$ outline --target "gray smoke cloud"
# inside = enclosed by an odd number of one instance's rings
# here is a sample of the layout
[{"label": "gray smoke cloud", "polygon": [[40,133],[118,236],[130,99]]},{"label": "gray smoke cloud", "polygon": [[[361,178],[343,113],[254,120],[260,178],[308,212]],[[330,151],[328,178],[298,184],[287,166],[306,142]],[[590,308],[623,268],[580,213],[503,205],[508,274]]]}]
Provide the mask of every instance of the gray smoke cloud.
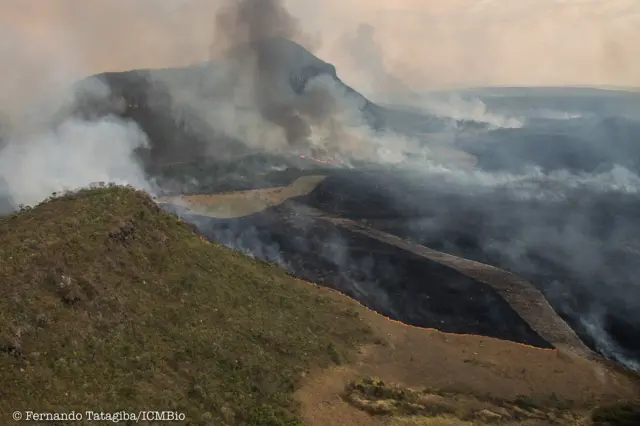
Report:
[{"label": "gray smoke cloud", "polygon": [[[640,179],[635,168],[625,168],[627,153],[613,150],[611,163],[592,171],[573,171],[563,168],[552,171],[529,165],[520,171],[459,170],[454,167],[415,165],[415,176],[406,181],[423,188],[416,193],[410,188],[400,189],[391,185],[381,191],[391,207],[407,217],[384,220],[375,225],[393,231],[440,250],[502,267],[525,277],[541,289],[558,311],[569,316],[574,327],[579,327],[597,349],[631,368],[638,369],[638,352],[632,336],[640,324],[640,290],[636,279],[640,257],[636,241],[640,240],[634,217],[640,207]],[[519,144],[536,132],[533,123],[513,130],[511,143]],[[506,164],[518,162],[516,155],[500,159]],[[562,138],[557,134],[547,134],[547,138]],[[582,140],[583,149],[588,149],[588,141]],[[624,339],[625,348],[615,339]],[[588,120],[574,118],[585,125]]]},{"label": "gray smoke cloud", "polygon": [[[90,119],[72,114],[88,96],[94,102],[111,104],[122,94],[99,79],[88,79],[83,86],[62,90],[78,78],[98,72],[205,62],[188,70],[165,69],[148,73],[151,84],[163,97],[129,101],[130,115],[165,110],[166,118],[203,145],[190,159],[223,159],[240,147],[276,153],[318,152],[386,164],[404,162],[408,150],[424,156],[411,167],[422,169],[417,182],[444,182],[446,193],[468,197],[464,203],[487,217],[488,229],[510,221],[510,238],[498,240],[492,235],[480,236],[480,248],[516,270],[532,274],[544,269],[527,255],[531,250],[557,252],[556,261],[573,276],[585,281],[583,288],[604,297],[613,292],[619,300],[638,294],[632,285],[602,291],[589,277],[634,282],[629,270],[609,267],[602,246],[613,248],[631,245],[624,236],[635,235],[630,221],[614,221],[608,240],[598,235],[594,220],[570,208],[572,190],[583,189],[586,198],[613,192],[635,197],[640,186],[638,176],[624,165],[626,155],[614,153],[612,167],[602,172],[548,171],[533,167],[518,171],[469,171],[461,167],[437,165],[435,140],[447,148],[456,149],[456,139],[490,136],[504,130],[525,132],[538,118],[565,121],[584,119],[581,112],[553,111],[516,112],[495,109],[479,97],[410,97],[413,110],[443,119],[448,124],[438,132],[404,134],[396,129],[379,129],[371,123],[368,100],[339,82],[335,66],[314,57],[291,40],[326,58],[335,58],[346,80],[387,100],[388,93],[460,84],[637,83],[637,48],[627,43],[637,31],[635,5],[624,9],[587,3],[607,10],[590,12],[574,33],[559,39],[569,24],[544,13],[532,3],[507,7],[505,2],[484,2],[480,9],[469,8],[470,2],[409,2],[414,11],[426,12],[426,19],[368,14],[372,2],[330,2],[318,20],[327,23],[342,10],[342,26],[335,42],[329,42],[330,24],[321,32],[312,32],[311,12],[297,19],[280,0],[224,2],[142,0],[136,3],[117,0],[100,3],[100,13],[81,2],[42,3],[40,13],[55,24],[56,31],[24,11],[23,0],[3,3],[0,15],[24,24],[19,32],[4,19],[0,44],[0,88],[0,206],[37,203],[50,194],[100,181],[130,184],[150,191],[154,189],[134,153],[158,142],[157,135],[116,114]],[[559,227],[525,211],[504,209],[482,197],[504,190],[516,200],[566,205],[571,214]],[[414,225],[411,234],[450,227],[456,208],[434,200],[435,217]],[[256,232],[245,235],[235,246],[270,260],[278,260],[278,247],[260,246]],[[595,339],[599,332],[602,349],[621,357],[598,318],[585,311],[580,313]],[[347,270],[351,260],[342,250],[329,250],[334,262]],[[167,162],[183,150],[186,140],[170,137],[174,150],[165,152]],[[400,207],[410,198],[401,188],[389,202]],[[577,14],[550,0],[544,6],[554,6],[563,19]],[[488,124],[488,130],[467,131],[459,122]],[[623,16],[625,24],[619,32],[614,24]],[[538,31],[521,32],[532,21]],[[564,304],[564,295],[548,294]],[[503,163],[515,163],[517,159],[505,156]],[[303,10],[306,2],[297,2],[296,9]],[[458,11],[470,9],[463,19]],[[410,202],[427,204],[423,198]],[[361,269],[373,270],[363,262]]]},{"label": "gray smoke cloud", "polygon": [[[227,54],[235,66],[233,71],[249,74],[249,81],[244,87],[251,87],[250,99],[245,99],[246,103],[253,104],[265,120],[281,128],[289,145],[294,148],[307,148],[315,143],[315,148],[336,151],[343,145],[348,145],[343,117],[349,113],[358,115],[356,119],[363,120],[366,100],[354,92],[340,91],[340,87],[335,67],[315,57],[289,41],[294,41],[312,51],[321,41],[310,36],[302,30],[303,24],[291,15],[281,0],[245,0],[221,9],[216,16],[217,29],[212,51],[219,50],[221,46],[228,46]],[[318,136],[315,128],[332,129],[332,135]],[[326,145],[328,141],[337,141],[338,146],[316,146],[322,144]]]},{"label": "gray smoke cloud", "polygon": [[[610,193],[636,197],[640,189],[640,178],[624,165],[624,153],[615,154],[609,167],[602,170],[578,172],[562,169],[550,172],[534,165],[518,171],[469,170],[451,165],[437,165],[436,148],[429,141],[437,140],[446,147],[456,148],[455,140],[460,138],[491,137],[501,131],[518,131],[514,138],[525,137],[538,120],[561,122],[588,119],[590,112],[555,110],[549,107],[529,109],[493,108],[486,99],[478,96],[411,96],[410,105],[425,117],[438,117],[450,125],[436,133],[406,135],[394,129],[376,130],[366,119],[366,99],[352,93],[336,79],[335,70],[300,50],[292,52],[283,37],[305,41],[298,22],[287,14],[279,2],[241,2],[217,15],[223,24],[212,48],[213,68],[223,69],[207,85],[216,95],[202,96],[203,90],[184,90],[186,81],[159,76],[177,101],[197,112],[207,124],[251,146],[282,153],[303,147],[338,153],[349,159],[364,159],[385,164],[403,162],[406,151],[418,151],[425,155],[410,167],[421,170],[413,179],[446,198],[455,195],[464,208],[481,216],[488,233],[475,229],[460,232],[478,232],[479,245],[485,260],[526,275],[546,292],[555,305],[569,313],[581,292],[590,292],[613,306],[638,290],[626,284],[630,269],[621,270],[609,267],[607,251],[626,245],[618,236],[634,234],[626,221],[612,223],[612,236],[605,240],[594,231],[597,225],[590,216],[571,207],[577,190],[586,196],[606,199]],[[354,36],[343,36],[343,43],[350,48],[355,60],[372,75],[372,85],[390,91],[405,91],[405,86],[386,69],[384,54],[371,27],[361,26]],[[400,209],[407,204],[432,203],[431,218],[412,223],[409,232],[414,238],[427,230],[436,235],[447,250],[459,250],[447,235],[438,235],[438,230],[465,226],[454,206],[435,199],[412,199],[399,187],[387,203]],[[228,231],[216,236],[232,247],[292,268],[281,256],[279,246],[263,238],[255,228]],[[576,315],[599,349],[630,366],[635,365],[614,342],[590,307],[576,311]],[[531,260],[531,253],[546,253],[571,281],[553,286],[544,276],[546,265]],[[357,267],[373,278],[373,268],[364,261],[357,265],[343,250],[334,249],[324,256],[342,272]],[[351,283],[355,294],[376,293],[379,289],[371,279],[371,287],[363,288],[361,283]],[[304,78],[305,65],[326,67],[324,73]],[[548,212],[539,216],[526,210],[534,203],[543,203]],[[464,122],[479,123],[486,126],[476,131],[465,130]],[[499,238],[492,231],[508,227],[509,238]],[[299,93],[290,82],[297,78],[305,84]],[[594,276],[603,281],[618,283],[598,288]],[[501,196],[516,200],[511,204],[500,204]],[[518,159],[507,156],[501,161],[515,164]],[[336,239],[336,245],[345,248],[344,242]],[[232,101],[215,102],[221,98]]]},{"label": "gray smoke cloud", "polygon": [[[306,33],[300,21],[291,15],[284,6],[284,2],[275,0],[246,0],[227,4],[216,11],[213,41],[210,46],[210,61],[202,67],[186,72],[168,70],[153,72],[151,78],[169,94],[172,100],[172,117],[179,117],[180,124],[216,146],[215,138],[225,137],[252,148],[278,153],[319,153],[350,158],[379,160],[395,157],[410,143],[394,132],[378,132],[372,128],[372,107],[369,101],[339,80],[335,67],[309,53],[323,42],[317,36]],[[208,155],[217,156],[225,155],[219,149],[207,149]]]},{"label": "gray smoke cloud", "polygon": [[[111,96],[109,87],[96,79],[89,79],[80,84],[24,104],[19,110],[10,102],[15,93],[19,93],[22,82],[5,75],[6,79],[0,80],[0,88],[6,98],[6,102],[0,103],[0,113],[3,118],[0,127],[0,207],[5,213],[21,205],[33,205],[56,193],[77,189],[95,182],[109,182],[132,185],[141,189],[152,190],[133,152],[148,145],[148,139],[136,123],[111,115],[95,120],[87,120],[70,113],[81,106],[82,99],[87,97],[107,101]],[[25,51],[5,46],[0,51],[0,62],[5,69],[15,70],[17,79],[19,72],[14,67],[34,58],[25,58]],[[41,68],[47,68],[51,73],[43,81],[51,83],[70,64],[59,58],[49,64],[41,64]]]},{"label": "gray smoke cloud", "polygon": [[[310,135],[309,127],[295,105],[297,94],[291,86],[291,78],[305,78],[301,75],[305,70],[305,63],[295,64],[291,62],[297,59],[305,60],[304,53],[296,51],[297,46],[290,45],[287,40],[303,42],[304,36],[299,21],[290,14],[280,0],[246,0],[237,2],[221,9],[216,16],[216,31],[211,50],[214,52],[222,48],[234,64],[235,71],[243,72],[250,80],[247,86],[251,88],[250,98],[243,101],[255,106],[264,119],[282,128],[286,140],[291,144],[299,143]],[[295,70],[287,69],[292,66],[300,67]]]},{"label": "gray smoke cloud", "polygon": [[333,50],[345,52],[345,56],[342,62],[349,69],[355,69],[368,70],[357,77],[358,90],[371,95],[373,99],[384,102],[401,101],[396,97],[400,97],[403,104],[409,99],[415,99],[416,95],[411,88],[389,70],[386,64],[384,49],[378,42],[376,34],[376,28],[370,23],[360,23],[354,33],[348,33],[343,35],[334,42]]},{"label": "gray smoke cloud", "polygon": [[[152,186],[134,156],[150,146],[166,158],[184,159],[188,148],[174,149],[180,134],[163,135],[163,129],[152,129],[139,118],[147,112],[157,115],[150,120],[171,122],[174,127],[189,133],[188,139],[198,140],[199,148],[191,151],[191,158],[198,155],[218,159],[247,148],[280,153],[296,150],[306,153],[319,151],[350,156],[372,157],[389,154],[379,146],[371,149],[373,134],[363,113],[367,101],[337,80],[335,67],[316,58],[292,40],[312,50],[322,42],[317,35],[305,33],[301,22],[287,11],[282,0],[250,0],[237,2],[218,2],[213,6],[190,1],[180,5],[167,1],[147,10],[149,21],[143,25],[134,19],[134,12],[146,9],[143,4],[128,6],[117,2],[102,12],[122,12],[123,24],[148,38],[165,37],[174,24],[171,13],[210,12],[209,21],[215,32],[209,46],[209,61],[188,70],[164,69],[150,72],[138,84],[141,93],[121,99],[133,86],[120,87],[103,78],[91,78],[73,85],[67,83],[92,68],[93,63],[107,63],[99,49],[87,65],[86,47],[80,33],[98,31],[101,47],[105,48],[121,35],[102,33],[103,21],[86,26],[96,15],[88,15],[82,6],[46,7],[41,11],[46,15],[52,12],[64,25],[57,29],[52,40],[66,48],[55,52],[34,38],[27,31],[6,26],[0,58],[5,65],[2,83],[2,150],[0,159],[3,196],[14,204],[34,204],[52,193],[84,186],[96,181],[127,183],[149,191]],[[168,58],[177,58],[185,40],[165,40]],[[82,112],[88,109],[108,115],[96,121]],[[162,52],[151,49],[140,57],[142,63],[156,53],[162,57]],[[391,133],[387,145],[397,144],[400,138]],[[24,12],[17,7],[10,11],[18,17]],[[123,112],[131,118],[120,118]]]},{"label": "gray smoke cloud", "polygon": [[258,71],[268,70],[270,66],[277,65],[272,57],[265,55],[270,52],[261,52],[261,42],[277,37],[285,38],[299,43],[310,49],[308,37],[304,34],[302,23],[289,12],[282,0],[241,0],[226,4],[216,11],[214,37],[211,44],[210,51],[213,57],[222,50],[249,43],[259,58]]},{"label": "gray smoke cloud", "polygon": [[[587,1],[575,0],[496,0],[479,2],[475,0],[454,0],[444,3],[438,0],[288,0],[283,3],[313,40],[320,39],[315,53],[337,66],[345,80],[371,96],[358,82],[370,81],[370,71],[351,61],[353,50],[336,42],[341,38],[354,36],[360,23],[375,28],[373,37],[383,54],[380,61],[386,72],[418,92],[445,87],[500,85],[592,85],[640,86],[637,38],[639,34],[640,5],[632,0]],[[174,66],[205,61],[211,44],[212,16],[231,0],[96,0],[89,3],[66,0],[43,3],[36,0],[4,0],[0,6],[0,24],[3,32],[20,32],[21,43],[17,44],[6,38],[1,42],[18,46],[36,62],[73,54],[75,62],[56,78],[56,83],[67,84],[86,75],[107,71]],[[21,80],[30,82],[29,87],[21,86],[21,99],[47,88],[41,76],[47,73],[37,67],[26,67],[23,60]],[[5,68],[0,73],[13,72]]]}]

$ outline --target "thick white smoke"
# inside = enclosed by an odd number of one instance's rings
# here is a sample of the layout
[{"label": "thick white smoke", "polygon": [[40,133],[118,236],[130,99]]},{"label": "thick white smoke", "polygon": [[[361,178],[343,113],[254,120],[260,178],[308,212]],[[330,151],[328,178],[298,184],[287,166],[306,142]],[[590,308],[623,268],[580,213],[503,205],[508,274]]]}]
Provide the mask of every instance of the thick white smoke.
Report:
[{"label": "thick white smoke", "polygon": [[419,171],[423,173],[424,179],[437,178],[470,191],[477,189],[508,189],[511,193],[524,200],[535,199],[550,201],[561,199],[565,196],[567,192],[576,189],[585,189],[599,193],[616,192],[634,194],[640,194],[640,177],[628,169],[619,165],[615,165],[609,169],[599,172],[581,173],[564,170],[545,172],[539,167],[530,167],[522,173],[494,172],[460,169],[452,165],[437,165],[426,163]]},{"label": "thick white smoke", "polygon": [[425,112],[432,114],[438,117],[452,119],[458,121],[473,121],[488,124],[490,129],[505,128],[521,128],[527,123],[524,117],[509,116],[496,112],[490,111],[485,103],[481,100],[477,98],[466,100],[461,97],[456,95],[452,95],[445,100],[431,100],[427,99],[422,107]]},{"label": "thick white smoke", "polygon": [[[56,25],[28,26],[33,18],[21,9],[22,1],[12,1],[29,30],[22,34],[0,26],[0,198],[10,198],[14,204],[35,204],[55,192],[83,187],[97,181],[128,184],[147,190],[152,189],[133,153],[150,142],[137,124],[111,116],[89,122],[66,114],[73,109],[78,87],[65,94],[52,104],[42,98],[79,77],[98,72],[141,67],[147,65],[186,64],[187,60],[204,60],[211,33],[213,6],[204,20],[201,6],[212,2],[184,1],[185,9],[165,0],[156,8],[157,0],[140,2],[101,2],[103,13],[94,13],[94,7],[66,2],[65,14],[53,6],[41,6]],[[609,83],[631,84],[637,81],[638,62],[626,53],[638,50],[623,41],[632,39],[638,25],[619,31],[612,14],[598,32],[602,19],[592,16],[567,43],[563,18],[550,23],[547,14],[533,16],[539,32],[526,30],[531,13],[516,13],[520,20],[506,19],[498,26],[495,20],[460,21],[457,10],[471,10],[470,16],[494,17],[490,8],[468,9],[469,1],[455,2],[458,8],[430,0],[419,7],[435,25],[425,25],[422,16],[404,26],[405,19],[378,19],[380,47],[366,27],[347,44],[347,52],[333,53],[338,60],[348,54],[357,60],[349,68],[370,73],[383,90],[407,90],[406,86],[428,88],[453,84],[571,83],[579,77],[584,84]],[[407,152],[424,154],[410,166],[421,170],[424,181],[440,180],[461,192],[472,194],[488,189],[506,189],[521,199],[562,200],[568,191],[581,187],[593,192],[640,193],[640,177],[621,165],[590,173],[559,171],[549,173],[535,166],[519,173],[479,171],[453,165],[439,165],[430,140],[451,141],[455,129],[422,137],[402,135],[390,130],[374,131],[363,115],[364,101],[326,75],[308,80],[305,94],[296,99],[289,88],[281,93],[293,101],[309,129],[306,148],[353,160],[399,165]],[[163,74],[158,76],[173,98],[176,119],[185,118],[187,110],[209,126],[198,127],[194,120],[182,123],[205,135],[212,128],[253,148],[282,154],[291,151],[283,123],[267,120],[256,99],[257,66],[245,68],[215,63],[210,74],[184,78]],[[480,99],[465,100],[455,96],[442,100],[420,99],[419,109],[451,122],[470,121],[487,125],[488,130],[524,130],[535,119],[572,120],[582,116],[574,111],[496,112]],[[542,224],[527,220],[509,244],[495,248],[518,265],[528,247],[547,244],[573,253],[562,260],[570,270],[579,272],[584,266],[599,267],[605,262],[585,230],[575,226],[556,236]],[[278,36],[300,36],[298,28],[308,28],[281,11],[281,2],[273,2],[279,13],[242,15],[250,23],[268,16],[264,24],[233,29],[233,20],[225,32],[231,41]],[[87,88],[95,97],[107,99],[111,96],[107,87],[96,81]],[[340,2],[339,11],[371,9],[368,2]],[[586,34],[590,54],[583,57],[580,47]],[[401,66],[415,60],[423,63],[414,70]],[[402,43],[386,38],[385,34],[402,34]],[[519,43],[495,28],[506,27]],[[208,154],[215,157],[225,154],[212,148]],[[497,210],[493,217],[498,222],[505,216]],[[115,20],[127,31],[114,31]],[[140,34],[135,43],[128,44],[132,34]],[[450,213],[450,206],[442,206],[443,216]],[[551,35],[538,44],[540,34]],[[467,35],[458,35],[462,23]],[[557,46],[553,55],[549,55],[549,46]],[[544,59],[544,66],[531,65]],[[548,0],[549,4],[570,3]],[[57,25],[59,33],[50,30]]]},{"label": "thick white smoke", "polygon": [[0,175],[6,183],[8,194],[16,205],[32,205],[41,201],[53,193],[82,188],[96,182],[114,183],[133,186],[145,190],[151,189],[143,173],[133,156],[133,150],[147,145],[147,139],[135,123],[127,122],[111,117],[107,117],[95,122],[88,122],[77,119],[66,120],[54,130],[38,132],[11,139],[0,153]]},{"label": "thick white smoke", "polygon": [[397,164],[404,160],[405,152],[417,149],[417,143],[409,138],[391,131],[375,132],[367,122],[363,114],[366,102],[364,98],[349,93],[347,89],[329,76],[324,75],[313,79],[308,83],[306,96],[310,98],[325,96],[331,100],[331,112],[323,120],[311,122],[311,131],[310,144],[312,148],[324,150],[343,158],[347,161],[366,161],[374,163]]},{"label": "thick white smoke", "polygon": [[[27,44],[17,33],[5,30],[4,37],[0,37],[0,116],[5,117],[0,124],[0,199],[10,201],[14,208],[19,205],[32,205],[45,199],[53,193],[85,187],[95,182],[127,184],[146,190],[150,188],[139,165],[133,155],[135,149],[146,146],[148,142],[146,136],[135,123],[111,116],[95,121],[86,121],[71,114],[75,107],[77,99],[88,95],[96,99],[107,99],[111,92],[106,85],[95,79],[89,79],[80,84],[60,91],[61,82],[66,82],[69,74],[73,75],[79,72],[76,58],[71,55],[57,55],[44,51],[40,52],[23,49]],[[30,85],[35,84],[42,86],[34,90]],[[38,93],[34,98],[22,95]]]}]

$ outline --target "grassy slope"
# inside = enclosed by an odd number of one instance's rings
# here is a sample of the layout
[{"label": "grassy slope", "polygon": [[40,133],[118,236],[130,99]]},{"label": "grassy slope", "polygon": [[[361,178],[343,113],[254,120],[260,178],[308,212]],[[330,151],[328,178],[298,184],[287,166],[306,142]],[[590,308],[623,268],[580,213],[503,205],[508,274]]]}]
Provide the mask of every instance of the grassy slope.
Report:
[{"label": "grassy slope", "polygon": [[193,424],[245,423],[266,425],[295,422],[297,406],[292,395],[298,377],[310,368],[328,366],[351,356],[354,347],[370,338],[369,329],[350,306],[321,295],[313,286],[287,276],[283,270],[200,240],[187,225],[160,210],[146,195],[124,188],[110,187],[87,190],[50,200],[34,208],[0,220],[0,378],[0,411],[5,416],[15,410],[66,411],[106,411],[151,409],[184,411]]}]

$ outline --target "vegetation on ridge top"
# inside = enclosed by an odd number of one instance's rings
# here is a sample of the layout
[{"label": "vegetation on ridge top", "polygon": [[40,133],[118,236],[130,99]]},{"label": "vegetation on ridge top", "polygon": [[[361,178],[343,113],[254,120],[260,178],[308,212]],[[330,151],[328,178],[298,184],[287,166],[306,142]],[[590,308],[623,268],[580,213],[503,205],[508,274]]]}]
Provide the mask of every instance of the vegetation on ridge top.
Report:
[{"label": "vegetation on ridge top", "polygon": [[173,410],[185,413],[190,424],[295,424],[297,407],[292,393],[300,376],[313,367],[322,367],[348,359],[357,345],[369,339],[370,330],[352,309],[329,298],[313,286],[288,276],[284,270],[201,240],[186,223],[163,211],[145,194],[129,188],[111,186],[77,191],[0,219],[0,375],[4,382],[0,390],[0,409],[4,414],[19,410],[48,411],[138,411],[142,409]]}]

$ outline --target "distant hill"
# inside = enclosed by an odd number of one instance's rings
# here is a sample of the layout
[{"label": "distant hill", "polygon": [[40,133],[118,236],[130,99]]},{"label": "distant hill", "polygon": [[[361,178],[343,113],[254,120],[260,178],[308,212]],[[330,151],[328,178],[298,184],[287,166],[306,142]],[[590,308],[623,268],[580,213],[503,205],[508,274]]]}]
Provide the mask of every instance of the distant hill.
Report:
[{"label": "distant hill", "polygon": [[[307,95],[309,81],[323,75],[334,81],[342,96],[349,98],[349,102],[358,107],[366,123],[375,131],[387,129],[408,134],[417,134],[444,128],[442,120],[421,113],[380,106],[372,102],[341,80],[334,66],[318,58],[303,47],[287,39],[271,38],[252,45],[237,46],[220,60],[178,68],[130,70],[126,72],[102,73],[81,81],[74,86],[79,100],[74,112],[88,118],[112,113],[135,120],[147,134],[152,144],[150,151],[141,154],[148,166],[157,166],[168,162],[187,161],[203,156],[207,152],[215,152],[217,156],[231,156],[248,153],[248,149],[238,139],[207,119],[207,114],[216,108],[233,107],[236,114],[257,113],[283,128],[287,139],[294,147],[305,140],[308,126],[315,120],[322,120],[327,108],[328,100]],[[96,79],[105,84],[110,92],[106,98],[103,90],[94,88]]]}]

